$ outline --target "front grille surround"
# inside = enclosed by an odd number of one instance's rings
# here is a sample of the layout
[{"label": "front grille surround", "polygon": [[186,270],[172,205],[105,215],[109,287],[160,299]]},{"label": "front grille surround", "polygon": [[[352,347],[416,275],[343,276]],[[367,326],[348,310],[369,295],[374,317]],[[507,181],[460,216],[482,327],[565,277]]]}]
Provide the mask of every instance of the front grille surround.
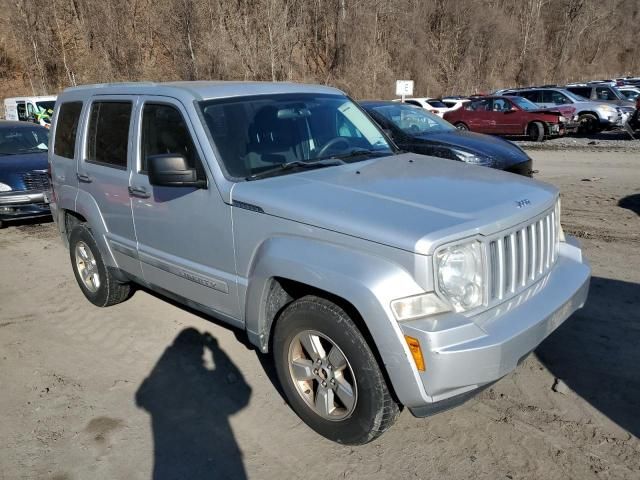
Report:
[{"label": "front grille surround", "polygon": [[[480,235],[440,246],[434,253],[434,272],[437,277],[437,253],[442,249],[458,244],[476,241],[482,244],[484,273],[484,300],[481,306],[460,313],[469,316],[475,315],[494,307],[521,293],[537,283],[551,271],[557,261],[561,234],[560,217],[560,203],[558,198],[555,205],[519,224],[496,233],[484,236]],[[448,303],[447,297],[441,292],[436,278],[435,289],[437,294]]]},{"label": "front grille surround", "polygon": [[519,293],[538,281],[542,277],[551,270],[557,259],[559,244],[559,236],[558,207],[546,211],[532,220],[490,238],[485,242],[486,248],[487,272],[487,306],[491,307]]},{"label": "front grille surround", "polygon": [[22,177],[25,188],[25,190],[45,191],[49,189],[50,185],[48,174],[47,170],[33,170],[23,174]]}]

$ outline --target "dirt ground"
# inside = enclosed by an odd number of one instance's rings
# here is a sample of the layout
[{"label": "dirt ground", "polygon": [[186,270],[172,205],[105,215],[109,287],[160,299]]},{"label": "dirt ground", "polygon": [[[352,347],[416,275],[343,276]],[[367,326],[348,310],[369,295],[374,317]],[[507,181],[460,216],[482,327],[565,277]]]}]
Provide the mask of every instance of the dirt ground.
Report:
[{"label": "dirt ground", "polygon": [[344,447],[324,440],[304,425],[284,402],[274,385],[271,364],[240,340],[238,333],[140,290],[129,301],[109,309],[99,309],[86,302],[75,282],[67,255],[51,224],[13,226],[0,231],[0,479],[261,479],[567,479],[640,479],[640,152],[535,151],[531,152],[539,178],[561,187],[565,230],[579,236],[594,270],[588,304],[554,333],[517,370],[463,406],[430,418],[415,419],[405,410],[394,427],[376,441],[362,447]]}]

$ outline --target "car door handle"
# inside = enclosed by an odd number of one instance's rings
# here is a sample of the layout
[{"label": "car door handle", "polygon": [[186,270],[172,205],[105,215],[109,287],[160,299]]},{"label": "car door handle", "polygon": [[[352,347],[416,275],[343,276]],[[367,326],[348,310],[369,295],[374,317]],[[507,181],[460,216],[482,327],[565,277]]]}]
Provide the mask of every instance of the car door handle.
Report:
[{"label": "car door handle", "polygon": [[150,193],[146,191],[147,190],[141,187],[135,187],[129,186],[128,189],[130,195],[135,197],[142,198],[148,198],[150,197]]},{"label": "car door handle", "polygon": [[92,178],[89,176],[85,174],[77,173],[76,176],[79,181],[85,183],[90,183],[92,182]]}]

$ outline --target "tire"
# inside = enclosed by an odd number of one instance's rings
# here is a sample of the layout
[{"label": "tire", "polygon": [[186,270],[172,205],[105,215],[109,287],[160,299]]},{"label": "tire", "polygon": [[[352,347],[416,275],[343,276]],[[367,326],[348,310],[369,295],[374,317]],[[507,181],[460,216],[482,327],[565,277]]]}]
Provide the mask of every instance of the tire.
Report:
[{"label": "tire", "polygon": [[[117,281],[110,270],[105,265],[100,251],[90,229],[83,225],[77,225],[72,230],[69,236],[69,250],[72,267],[77,282],[85,296],[90,302],[99,307],[106,307],[120,303],[129,297],[131,290],[131,285]],[[83,281],[83,275],[89,280]]]},{"label": "tire", "polygon": [[527,128],[527,135],[531,141],[540,142],[544,140],[545,134],[544,125],[540,122],[532,122]]},{"label": "tire", "polygon": [[459,122],[454,125],[456,129],[463,131],[469,131],[469,127],[465,124],[461,122]]},{"label": "tire", "polygon": [[[328,300],[314,296],[304,296],[287,306],[276,323],[273,342],[273,353],[277,374],[284,393],[291,407],[304,422],[319,434],[335,442],[350,445],[360,445],[370,442],[391,427],[399,415],[401,409],[392,397],[377,361],[363,336],[353,321],[344,310]],[[319,402],[321,408],[316,407],[316,401],[327,398],[327,403]],[[294,362],[298,368],[298,375],[294,381]],[[318,363],[318,354],[323,352],[325,357]],[[302,345],[316,345],[315,352],[311,349]],[[323,381],[328,387],[320,389]],[[321,405],[330,405],[326,409]]]},{"label": "tire", "polygon": [[597,133],[599,129],[599,123],[597,117],[592,114],[586,113],[579,116],[579,127],[578,131],[582,134],[588,134],[586,135]]}]

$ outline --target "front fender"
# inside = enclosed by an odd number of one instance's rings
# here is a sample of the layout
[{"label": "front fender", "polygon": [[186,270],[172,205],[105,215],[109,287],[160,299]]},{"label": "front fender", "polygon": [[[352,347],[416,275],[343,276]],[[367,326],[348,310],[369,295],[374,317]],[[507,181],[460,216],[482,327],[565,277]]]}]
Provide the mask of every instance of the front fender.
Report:
[{"label": "front fender", "polygon": [[266,314],[270,283],[275,276],[299,282],[326,291],[351,303],[357,310],[366,324],[380,356],[399,400],[406,406],[418,405],[431,401],[425,391],[402,333],[391,311],[390,304],[392,300],[421,293],[423,289],[417,284],[407,270],[383,258],[345,247],[300,237],[276,237],[265,241],[256,252],[249,274],[245,313],[247,331],[251,339],[263,352],[267,352],[272,320]]}]

